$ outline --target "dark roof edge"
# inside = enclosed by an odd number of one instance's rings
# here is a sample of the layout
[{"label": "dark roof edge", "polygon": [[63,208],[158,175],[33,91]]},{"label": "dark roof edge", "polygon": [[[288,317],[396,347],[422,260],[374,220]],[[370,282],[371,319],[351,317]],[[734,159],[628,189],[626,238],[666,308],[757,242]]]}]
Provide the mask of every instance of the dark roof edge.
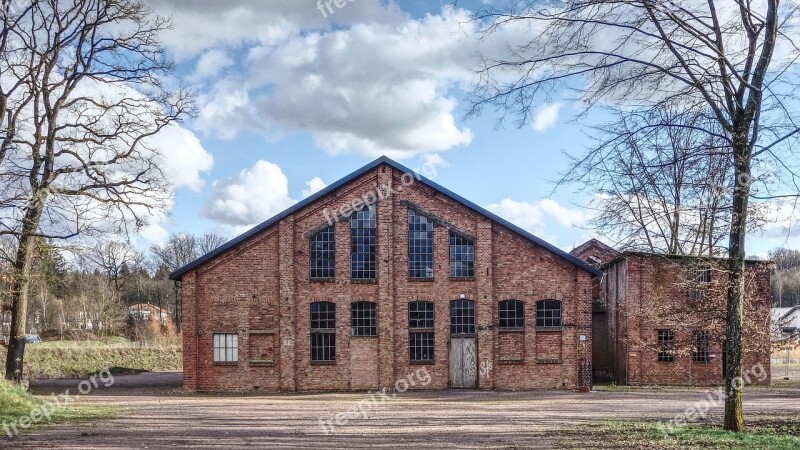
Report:
[{"label": "dark roof edge", "polygon": [[376,168],[382,164],[386,164],[401,172],[414,174],[415,179],[440,192],[473,211],[488,218],[562,258],[574,265],[596,276],[601,276],[602,272],[574,256],[545,241],[487,210],[415,172],[408,168],[385,156],[381,157],[344,177],[332,184],[231,240],[216,249],[177,269],[168,275],[171,280],[178,280],[187,273],[201,266],[269,228],[283,219],[359,177]]},{"label": "dark roof edge", "polygon": [[[630,256],[657,257],[671,259],[692,259],[701,260],[726,261],[730,258],[722,257],[712,257],[697,255],[685,255],[665,254],[640,251],[632,251],[621,251],[616,257],[601,265],[601,267],[605,268]],[[774,260],[749,259],[745,259],[745,263],[754,264],[774,264]]]},{"label": "dark roof edge", "polygon": [[796,305],[792,307],[788,307],[789,309],[786,313],[777,319],[778,320],[782,320],[788,318],[788,316],[795,312],[795,311],[800,310],[800,305]]}]

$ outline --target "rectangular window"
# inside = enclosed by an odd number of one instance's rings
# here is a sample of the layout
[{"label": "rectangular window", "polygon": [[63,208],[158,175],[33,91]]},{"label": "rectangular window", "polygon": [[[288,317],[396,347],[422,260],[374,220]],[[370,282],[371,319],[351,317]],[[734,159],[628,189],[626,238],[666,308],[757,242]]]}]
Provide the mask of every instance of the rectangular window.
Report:
[{"label": "rectangular window", "polygon": [[213,363],[238,363],[238,334],[234,333],[215,333],[213,336]]},{"label": "rectangular window", "polygon": [[332,225],[318,232],[310,238],[310,277],[313,279],[331,279],[335,278],[335,226]]},{"label": "rectangular window", "polygon": [[363,301],[361,302],[355,302],[351,304],[351,318],[352,336],[377,336],[376,317],[376,303]]},{"label": "rectangular window", "polygon": [[417,213],[413,209],[408,209],[408,245],[409,277],[417,279],[429,279],[433,278],[433,222],[428,218]]},{"label": "rectangular window", "polygon": [[370,205],[364,210],[353,213],[350,219],[351,229],[351,278],[354,280],[374,280],[376,277],[376,213],[374,205]]},{"label": "rectangular window", "polygon": [[335,304],[330,302],[315,302],[310,305],[311,337],[311,362],[335,362],[336,358],[336,343]]},{"label": "rectangular window", "polygon": [[695,265],[688,268],[688,295],[693,300],[697,300],[705,297],[708,291],[708,287],[711,282],[711,267],[706,265]]},{"label": "rectangular window", "polygon": [[557,300],[543,300],[536,302],[536,328],[560,328],[562,325],[561,302]]},{"label": "rectangular window", "polygon": [[523,301],[509,300],[499,302],[499,326],[500,330],[520,330],[524,329],[524,305]]},{"label": "rectangular window", "polygon": [[474,245],[472,241],[450,230],[449,236],[450,256],[450,277],[461,277],[470,278],[474,277]]},{"label": "rectangular window", "polygon": [[657,330],[658,348],[658,362],[674,362],[675,357],[674,354],[674,332],[671,330],[665,330]]},{"label": "rectangular window", "polygon": [[693,353],[693,361],[698,362],[709,362],[709,332],[705,330],[699,330],[694,332],[695,344],[695,349]]},{"label": "rectangular window", "polygon": [[434,306],[432,302],[417,301],[409,304],[409,357],[411,362],[428,362],[434,360]]},{"label": "rectangular window", "polygon": [[434,332],[410,332],[409,337],[410,360],[416,362],[425,362],[434,360]]}]

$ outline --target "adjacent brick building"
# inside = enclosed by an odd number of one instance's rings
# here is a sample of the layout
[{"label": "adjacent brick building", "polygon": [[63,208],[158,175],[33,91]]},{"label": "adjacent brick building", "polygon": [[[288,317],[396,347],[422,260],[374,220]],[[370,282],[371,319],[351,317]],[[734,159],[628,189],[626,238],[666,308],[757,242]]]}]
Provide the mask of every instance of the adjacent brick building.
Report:
[{"label": "adjacent brick building", "polygon": [[380,158],[205,256],[170,274],[172,279],[180,280],[184,347],[184,387],[191,391],[276,391],[361,390],[389,387],[424,368],[430,375],[430,383],[410,388],[443,389],[450,387],[493,389],[586,389],[590,384],[592,341],[591,297],[592,279],[602,272],[387,158]]},{"label": "adjacent brick building", "polygon": [[[712,385],[722,383],[725,360],[724,346],[726,317],[726,289],[728,278],[725,259],[662,255],[636,252],[624,252],[600,265],[605,273],[600,284],[601,293],[594,309],[594,374],[597,379],[608,379],[627,384],[687,384]],[[744,369],[754,369],[749,381],[769,383],[770,359],[769,327],[770,313],[770,278],[771,262],[754,260],[746,262],[745,326],[744,333]]]},{"label": "adjacent brick building", "polygon": [[[592,356],[593,379],[600,382],[609,381],[613,378],[613,354],[607,350],[608,342],[608,328],[606,324],[606,309],[603,297],[603,290],[602,277],[593,278],[592,297]],[[590,264],[594,267],[599,268],[619,256],[619,252],[605,243],[593,238],[573,250],[569,253]]]}]

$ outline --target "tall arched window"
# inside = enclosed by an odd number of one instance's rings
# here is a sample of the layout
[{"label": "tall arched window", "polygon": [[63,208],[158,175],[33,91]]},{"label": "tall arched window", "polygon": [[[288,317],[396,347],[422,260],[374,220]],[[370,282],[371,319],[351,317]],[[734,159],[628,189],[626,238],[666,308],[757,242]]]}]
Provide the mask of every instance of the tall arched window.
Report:
[{"label": "tall arched window", "polygon": [[376,214],[375,205],[369,205],[367,208],[353,213],[350,219],[351,229],[351,279],[356,280],[374,280],[376,277]]},{"label": "tall arched window", "polygon": [[335,276],[335,226],[331,225],[315,233],[310,239],[310,279],[333,279]]},{"label": "tall arched window", "polygon": [[433,221],[427,217],[420,214],[412,209],[408,209],[408,255],[409,277],[413,279],[428,279],[433,278]]},{"label": "tall arched window", "polygon": [[315,302],[310,305],[311,339],[311,362],[335,362],[336,358],[336,334],[335,311],[335,304],[331,302]]},{"label": "tall arched window", "polygon": [[536,328],[560,328],[562,325],[562,310],[561,301],[555,300],[541,300],[536,303]]}]

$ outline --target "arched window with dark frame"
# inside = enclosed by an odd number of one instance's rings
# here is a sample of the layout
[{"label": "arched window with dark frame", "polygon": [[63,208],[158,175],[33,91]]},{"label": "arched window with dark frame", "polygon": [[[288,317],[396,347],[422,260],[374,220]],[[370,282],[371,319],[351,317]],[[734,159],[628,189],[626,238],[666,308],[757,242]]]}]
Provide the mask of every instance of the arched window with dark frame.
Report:
[{"label": "arched window with dark frame", "polygon": [[315,302],[310,304],[310,314],[311,356],[311,361],[324,363],[336,361],[336,333],[335,304],[331,302]]},{"label": "arched window with dark frame", "polygon": [[408,304],[409,326],[409,358],[411,362],[430,362],[434,360],[434,303],[426,301],[415,301]]},{"label": "arched window with dark frame", "polygon": [[474,278],[474,245],[473,241],[451,230],[449,233],[450,272],[450,277],[455,278]]},{"label": "arched window with dark frame", "polygon": [[541,300],[536,302],[536,328],[562,328],[562,303],[558,300]]},{"label": "arched window with dark frame", "polygon": [[335,279],[335,226],[331,225],[315,233],[310,239],[310,279]]},{"label": "arched window with dark frame", "polygon": [[375,205],[370,205],[364,209],[353,213],[350,218],[351,232],[351,280],[375,280],[376,276],[376,212]]},{"label": "arched window with dark frame", "polygon": [[509,331],[524,330],[524,302],[517,300],[505,300],[498,303],[498,325],[500,331]]},{"label": "arched window with dark frame", "polygon": [[475,302],[471,300],[459,299],[450,302],[450,314],[451,324],[450,331],[451,335],[475,335]]},{"label": "arched window with dark frame", "polygon": [[376,305],[374,302],[364,301],[359,301],[351,303],[351,320],[352,336],[377,336],[376,315]]},{"label": "arched window with dark frame", "polygon": [[433,221],[429,218],[416,212],[415,210],[408,208],[408,262],[409,278],[414,279],[432,279],[434,275],[433,270]]}]

